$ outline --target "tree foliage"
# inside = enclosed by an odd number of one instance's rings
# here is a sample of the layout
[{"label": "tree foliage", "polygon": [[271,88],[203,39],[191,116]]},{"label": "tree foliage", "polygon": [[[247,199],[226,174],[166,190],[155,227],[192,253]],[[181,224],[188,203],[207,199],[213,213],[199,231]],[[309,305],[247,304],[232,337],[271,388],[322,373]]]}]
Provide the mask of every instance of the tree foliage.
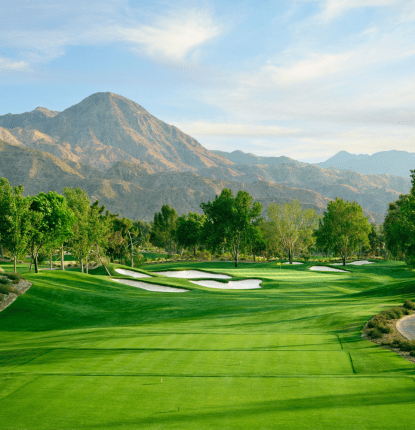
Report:
[{"label": "tree foliage", "polygon": [[403,254],[408,265],[415,266],[415,170],[411,170],[412,187],[409,195],[400,195],[396,201],[390,203],[386,215],[383,226],[386,248],[396,257]]},{"label": "tree foliage", "polygon": [[168,253],[172,254],[175,252],[177,243],[176,236],[176,232],[178,219],[178,215],[175,209],[170,207],[168,204],[162,205],[161,212],[155,213],[153,224],[150,233],[150,240],[152,244],[158,247],[166,249]]},{"label": "tree foliage", "polygon": [[67,207],[67,203],[65,197],[55,192],[50,192],[46,193],[41,193],[33,197],[29,197],[30,207],[29,216],[31,220],[32,228],[32,232],[29,244],[29,250],[35,263],[35,271],[38,272],[37,260],[40,252],[46,248],[51,249],[56,248],[59,246],[72,235],[72,228],[76,221],[76,217],[72,210]]},{"label": "tree foliage", "polygon": [[335,201],[328,202],[327,210],[324,214],[323,219],[319,221],[319,227],[316,233],[317,241],[317,246],[323,249],[327,248],[340,254],[343,265],[345,265],[347,256],[353,251],[358,249],[359,245],[365,246],[369,246],[369,241],[368,236],[371,231],[371,227],[366,216],[364,215],[362,207],[356,202],[345,201],[336,197]]},{"label": "tree foliage", "polygon": [[97,200],[91,205],[87,192],[79,188],[65,188],[64,191],[67,199],[68,205],[74,213],[77,219],[73,227],[73,235],[69,242],[73,255],[77,258],[80,263],[82,273],[84,269],[84,264],[88,262],[89,257],[93,249],[98,253],[106,247],[107,243],[109,229],[111,224],[112,216],[108,212],[104,214],[105,206],[100,206]]},{"label": "tree foliage", "polygon": [[184,215],[178,218],[177,229],[177,238],[178,244],[184,248],[191,249],[193,250],[194,256],[196,256],[196,252],[202,241],[202,234],[205,218],[206,217],[193,212],[189,212],[187,216]]},{"label": "tree foliage", "polygon": [[15,273],[17,269],[16,265],[17,257],[25,251],[28,242],[32,231],[30,220],[28,215],[30,201],[22,195],[24,190],[22,185],[16,186],[11,186],[8,180],[4,178],[0,178],[0,241],[1,245],[8,249],[13,255]]},{"label": "tree foliage", "polygon": [[235,262],[235,267],[238,267],[238,259],[241,251],[247,248],[253,235],[252,230],[258,228],[255,224],[262,212],[262,205],[258,202],[253,203],[253,199],[246,191],[239,191],[235,198],[230,189],[223,189],[220,195],[215,197],[214,202],[202,203],[201,207],[206,217],[203,234],[204,240],[208,248],[214,252],[222,248],[229,250]]},{"label": "tree foliage", "polygon": [[288,256],[289,262],[292,264],[295,253],[307,251],[310,246],[314,243],[314,239],[313,234],[318,225],[319,216],[314,209],[309,209],[303,210],[301,204],[297,199],[284,205],[276,204],[272,204],[267,207],[267,221],[265,227],[266,236],[268,243],[272,243],[274,248],[281,248]]}]

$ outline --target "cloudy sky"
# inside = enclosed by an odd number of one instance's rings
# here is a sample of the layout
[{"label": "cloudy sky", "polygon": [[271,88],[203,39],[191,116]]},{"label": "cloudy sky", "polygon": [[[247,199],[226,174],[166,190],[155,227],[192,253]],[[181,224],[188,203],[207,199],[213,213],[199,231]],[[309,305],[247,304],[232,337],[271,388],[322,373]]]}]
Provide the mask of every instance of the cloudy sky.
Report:
[{"label": "cloudy sky", "polygon": [[323,161],[341,150],[359,154],[394,149],[415,152],[415,0],[229,0],[225,2],[181,0],[141,1],[113,0],[15,0],[0,4],[0,114],[25,112],[41,106],[54,110],[63,110],[95,92],[110,91],[132,99],[161,120],[177,126],[208,148],[229,151],[237,149],[265,156],[289,156],[302,161]]}]

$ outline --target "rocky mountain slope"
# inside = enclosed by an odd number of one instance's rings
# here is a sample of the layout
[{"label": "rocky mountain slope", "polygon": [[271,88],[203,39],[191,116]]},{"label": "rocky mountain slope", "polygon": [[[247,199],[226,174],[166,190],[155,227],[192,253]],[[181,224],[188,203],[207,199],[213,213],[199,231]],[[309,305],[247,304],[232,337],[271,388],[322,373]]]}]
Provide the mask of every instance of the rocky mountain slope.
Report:
[{"label": "rocky mountain slope", "polygon": [[60,158],[80,162],[104,170],[118,161],[129,161],[141,165],[150,172],[159,171],[194,171],[200,168],[232,165],[229,160],[207,150],[194,139],[173,126],[169,125],[153,116],[138,104],[121,96],[111,93],[95,93],[77,104],[61,112],[52,112],[45,108],[38,108],[31,112],[16,115],[10,114],[0,116],[0,138],[11,143],[48,152]]},{"label": "rocky mountain slope", "polygon": [[[265,181],[256,181],[246,184],[226,180],[206,178],[192,172],[160,172],[151,174],[139,165],[128,162],[119,162],[103,172],[86,165],[71,161],[65,162],[50,154],[41,151],[21,147],[0,141],[0,177],[5,177],[14,185],[24,184],[25,194],[35,195],[40,192],[55,191],[62,192],[64,187],[80,187],[86,190],[93,201],[97,199],[111,211],[133,219],[151,220],[156,212],[160,211],[162,204],[168,204],[176,209],[179,214],[195,211],[201,213],[200,203],[212,200],[224,188],[231,188],[235,194],[238,190],[246,190],[266,208],[271,203],[282,203],[297,199],[301,201],[304,207],[312,207],[321,213],[325,208],[329,199],[314,191],[294,188]],[[379,215],[367,212],[372,221],[380,220]]]}]

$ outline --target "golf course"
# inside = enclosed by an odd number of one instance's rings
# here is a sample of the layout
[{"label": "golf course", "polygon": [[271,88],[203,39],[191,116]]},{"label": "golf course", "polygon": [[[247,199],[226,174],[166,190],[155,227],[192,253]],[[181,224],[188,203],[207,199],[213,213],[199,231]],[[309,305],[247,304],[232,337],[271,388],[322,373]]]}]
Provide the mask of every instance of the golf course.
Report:
[{"label": "golf course", "polygon": [[[0,313],[0,429],[279,429],[349,429],[414,429],[415,409],[415,365],[396,354],[362,338],[362,330],[367,321],[381,311],[415,298],[415,274],[403,262],[377,261],[372,264],[338,267],[345,272],[309,270],[317,264],[240,263],[237,269],[232,262],[180,262],[147,265],[137,269],[139,280],[128,274],[127,266],[110,265],[110,277],[101,267],[91,271],[89,275],[74,270],[29,272],[26,264],[17,268],[33,286]],[[213,288],[208,286],[249,279],[261,281],[259,287],[240,289]],[[183,271],[206,271],[195,279],[165,276],[162,271]],[[146,290],[133,285],[137,282],[175,288],[171,292]],[[212,279],[210,273],[229,275],[229,279],[215,279],[210,284],[196,281]],[[12,271],[12,265],[0,263],[3,270]],[[129,280],[130,285],[123,284],[119,280]]]}]

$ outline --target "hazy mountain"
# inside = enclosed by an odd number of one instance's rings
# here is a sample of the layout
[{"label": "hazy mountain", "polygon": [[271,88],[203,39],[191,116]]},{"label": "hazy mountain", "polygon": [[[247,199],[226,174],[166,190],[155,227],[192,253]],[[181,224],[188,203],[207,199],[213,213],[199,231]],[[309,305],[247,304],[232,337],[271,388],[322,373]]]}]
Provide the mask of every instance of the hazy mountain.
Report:
[{"label": "hazy mountain", "polygon": [[274,166],[286,163],[290,164],[299,165],[303,165],[305,164],[291,158],[283,156],[277,157],[263,157],[250,153],[246,153],[240,150],[236,150],[230,153],[216,150],[211,151],[226,158],[236,164],[246,164],[263,165]]},{"label": "hazy mountain", "polygon": [[415,169],[415,153],[404,151],[391,150],[389,151],[384,151],[368,155],[361,154],[359,155],[351,154],[346,151],[341,151],[332,157],[325,161],[320,163],[316,163],[317,166],[325,168],[333,167],[358,172],[365,174],[388,174],[409,177],[411,170]]},{"label": "hazy mountain", "polygon": [[[149,173],[139,165],[127,162],[118,162],[104,172],[87,165],[71,161],[65,162],[50,154],[41,151],[21,147],[0,141],[0,177],[5,177],[14,185],[24,184],[25,194],[35,195],[40,192],[55,191],[62,193],[64,187],[80,187],[86,190],[93,201],[97,199],[111,211],[133,219],[152,220],[155,212],[160,211],[162,204],[168,204],[176,209],[179,214],[195,211],[201,213],[200,203],[210,201],[226,187],[232,189],[235,194],[240,190],[246,190],[266,208],[271,203],[283,203],[297,199],[302,202],[303,207],[314,208],[320,213],[326,208],[329,199],[314,191],[282,185],[266,181],[257,181],[247,184],[226,180],[206,178],[192,172],[171,172]],[[365,211],[372,221],[382,221],[381,215]]]},{"label": "hazy mountain", "polygon": [[194,171],[200,168],[216,166],[225,166],[233,164],[228,160],[207,150],[194,139],[174,127],[154,117],[138,104],[121,96],[111,93],[95,93],[79,103],[61,112],[52,112],[44,108],[38,108],[31,112],[16,115],[8,114],[0,117],[0,138],[11,143],[44,151],[51,153],[62,159],[68,159],[90,165],[96,168],[105,169],[119,161],[128,161],[139,164],[149,171]]}]

